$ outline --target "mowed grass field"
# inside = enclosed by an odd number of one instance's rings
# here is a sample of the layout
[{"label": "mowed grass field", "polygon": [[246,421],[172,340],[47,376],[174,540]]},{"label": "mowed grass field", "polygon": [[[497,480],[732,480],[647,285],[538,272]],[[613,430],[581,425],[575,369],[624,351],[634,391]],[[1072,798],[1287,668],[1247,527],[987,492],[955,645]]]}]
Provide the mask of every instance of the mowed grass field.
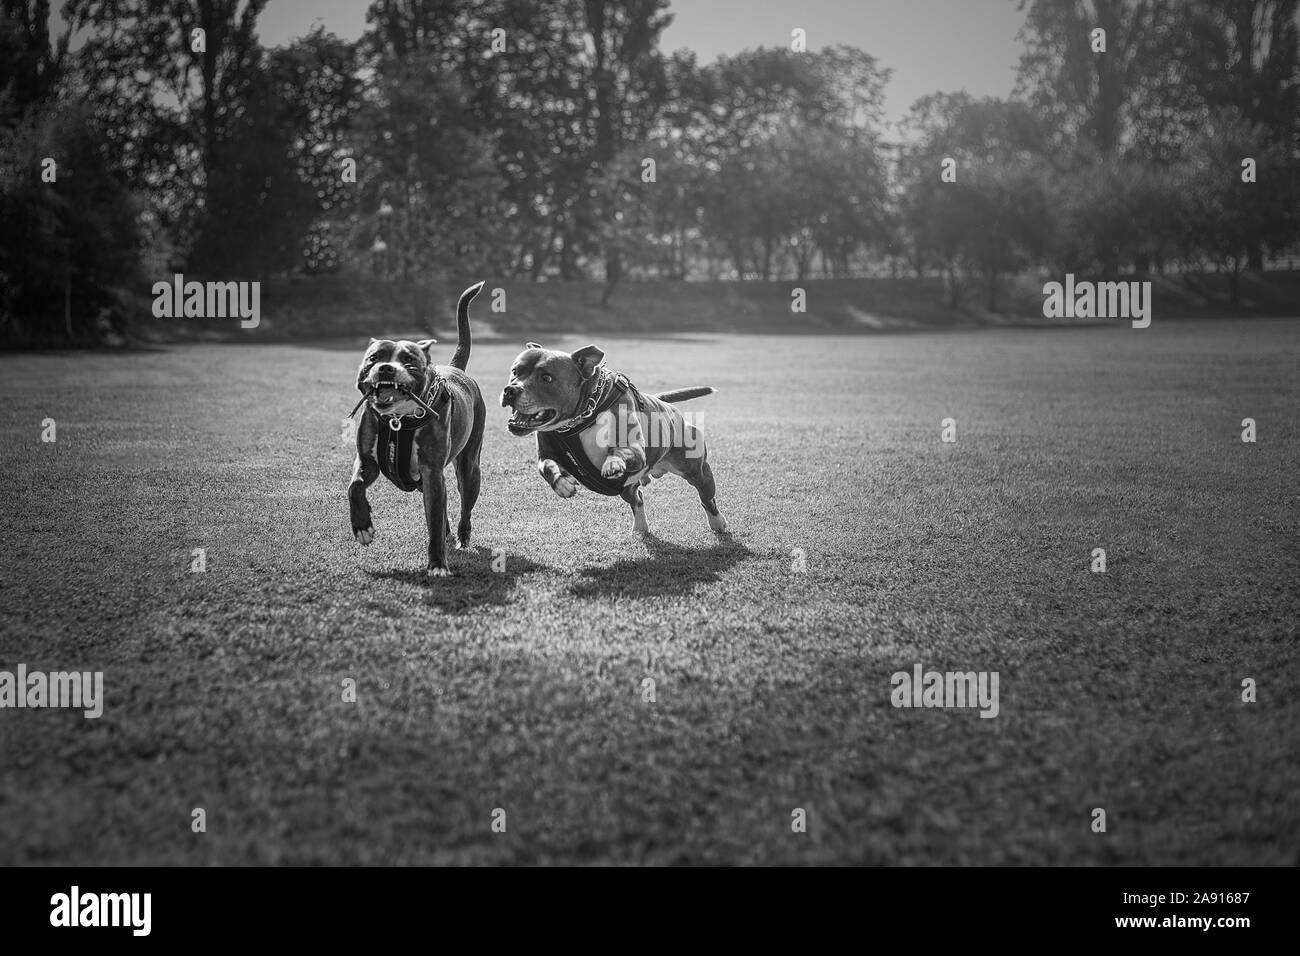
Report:
[{"label": "mowed grass field", "polygon": [[[425,580],[422,504],[380,480],[371,491],[378,540],[365,550],[351,540],[345,495],[352,453],[340,436],[362,347],[205,345],[131,354],[0,356],[5,525],[0,586],[0,669],[104,671],[104,717],[54,710],[0,710],[0,864],[1294,864],[1300,861],[1300,480],[1300,321],[1159,322],[1147,329],[1000,330],[864,337],[602,338],[609,362],[646,390],[710,383],[720,394],[691,403],[707,433],[730,540],[715,539],[689,485],[668,477],[647,489],[648,542],[633,535],[626,505],[588,492],[560,501],[535,473],[533,442],[509,436],[497,397],[518,344],[476,345],[470,364],[490,407],[473,548],[451,555],[455,578]],[[999,672],[1001,712],[892,708],[890,674],[924,668]],[[206,573],[189,573],[192,548],[206,548]],[[1107,573],[1089,573],[1095,547],[1107,549]],[[941,419],[956,419],[957,443],[940,442]],[[1244,417],[1257,420],[1258,443],[1239,440]],[[57,420],[57,443],[39,441],[44,418]],[[1093,808],[1106,809],[1107,832],[1092,833]],[[1241,702],[1246,677],[1257,681],[1258,703]],[[796,807],[807,811],[807,833],[791,832]],[[506,810],[506,833],[492,832],[494,809]],[[197,807],[206,810],[206,833],[190,830]],[[572,350],[586,338],[546,341]]]}]

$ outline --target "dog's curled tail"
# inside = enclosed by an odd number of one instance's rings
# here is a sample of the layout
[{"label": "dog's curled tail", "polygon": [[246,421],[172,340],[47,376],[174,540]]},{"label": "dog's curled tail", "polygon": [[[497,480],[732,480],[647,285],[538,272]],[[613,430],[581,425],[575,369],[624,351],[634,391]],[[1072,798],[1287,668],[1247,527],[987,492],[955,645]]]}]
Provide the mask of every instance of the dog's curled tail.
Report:
[{"label": "dog's curled tail", "polygon": [[716,392],[715,388],[704,386],[696,386],[677,389],[657,394],[653,397],[667,403],[674,403],[706,396]]},{"label": "dog's curled tail", "polygon": [[469,326],[469,304],[484,286],[485,282],[482,281],[466,289],[460,296],[457,307],[457,348],[450,362],[450,366],[466,371],[471,349],[471,336]]}]

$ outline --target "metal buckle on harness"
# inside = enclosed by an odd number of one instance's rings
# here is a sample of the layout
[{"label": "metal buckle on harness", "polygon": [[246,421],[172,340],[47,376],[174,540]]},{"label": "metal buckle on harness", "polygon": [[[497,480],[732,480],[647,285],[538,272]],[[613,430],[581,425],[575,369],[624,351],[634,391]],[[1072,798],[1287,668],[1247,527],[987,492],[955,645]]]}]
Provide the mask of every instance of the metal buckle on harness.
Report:
[{"label": "metal buckle on harness", "polygon": [[401,417],[393,416],[388,418],[388,427],[394,432],[399,432],[402,428]]}]

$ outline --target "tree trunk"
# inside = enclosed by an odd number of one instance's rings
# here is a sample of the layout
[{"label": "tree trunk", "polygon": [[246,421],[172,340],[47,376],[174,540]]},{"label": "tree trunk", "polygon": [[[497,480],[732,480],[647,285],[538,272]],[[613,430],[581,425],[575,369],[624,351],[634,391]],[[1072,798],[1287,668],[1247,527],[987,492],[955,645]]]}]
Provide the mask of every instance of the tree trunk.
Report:
[{"label": "tree trunk", "polygon": [[607,279],[602,294],[599,304],[601,308],[607,307],[611,299],[617,284],[619,280],[617,276],[611,280]]},{"label": "tree trunk", "polygon": [[1256,243],[1251,245],[1248,251],[1248,269],[1252,272],[1260,273],[1264,271],[1264,249],[1260,244]]},{"label": "tree trunk", "polygon": [[556,232],[556,224],[552,222],[550,232],[534,251],[529,271],[531,280],[535,282],[539,279],[549,258],[554,243]]},{"label": "tree trunk", "polygon": [[201,75],[203,84],[201,110],[203,128],[201,133],[203,154],[201,158],[204,180],[205,214],[212,215],[212,205],[213,175],[218,166],[217,151],[217,112],[219,92],[216,88],[216,77],[218,57],[222,52],[223,38],[218,32],[219,18],[211,0],[199,3],[199,26],[204,29],[205,39],[204,53],[199,54]]},{"label": "tree trunk", "polygon": [[742,245],[738,241],[734,241],[730,243],[732,260],[734,260],[735,268],[738,280],[743,280],[745,273],[745,265]]},{"label": "tree trunk", "polygon": [[67,336],[71,343],[73,336],[72,309],[71,304],[71,270],[69,266],[65,273],[65,325]]},{"label": "tree trunk", "polygon": [[573,228],[566,228],[561,236],[560,263],[561,279],[570,280],[579,278],[574,247],[575,237]]},{"label": "tree trunk", "polygon": [[623,260],[621,252],[615,249],[606,251],[605,264],[606,280],[611,290],[616,283],[622,278],[623,270]]}]

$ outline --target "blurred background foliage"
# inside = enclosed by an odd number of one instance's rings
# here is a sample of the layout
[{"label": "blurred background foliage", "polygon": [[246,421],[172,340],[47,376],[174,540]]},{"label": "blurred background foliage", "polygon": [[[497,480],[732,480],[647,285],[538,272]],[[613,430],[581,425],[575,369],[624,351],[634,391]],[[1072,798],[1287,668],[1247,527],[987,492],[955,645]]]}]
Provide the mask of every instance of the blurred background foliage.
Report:
[{"label": "blurred background foliage", "polygon": [[[1025,0],[1019,82],[1007,101],[940,92],[917,101],[899,129],[883,123],[882,101],[889,75],[868,52],[843,45],[801,52],[761,47],[701,65],[690,51],[663,52],[658,41],[672,15],[667,0],[383,0],[372,5],[363,37],[350,43],[320,28],[283,47],[263,48],[256,31],[266,0],[71,0],[62,6],[63,33],[53,35],[48,0],[0,0],[0,340],[10,344],[90,343],[123,332],[153,282],[171,275],[295,283],[332,275],[406,282],[485,276],[516,282],[555,279],[600,281],[602,306],[628,281],[941,276],[951,308],[973,297],[995,312],[1005,277],[1036,269],[1102,275],[1225,270],[1235,300],[1239,276],[1292,249],[1300,232],[1300,73],[1296,0]],[[1092,51],[1090,30],[1106,29],[1106,54]],[[1241,182],[1244,157],[1255,160],[1257,183]],[[42,160],[57,162],[57,181],[42,181]],[[955,159],[955,182],[939,178],[947,158]],[[205,30],[205,50],[190,49],[195,28]],[[504,30],[504,51],[491,50],[496,29]]]}]

